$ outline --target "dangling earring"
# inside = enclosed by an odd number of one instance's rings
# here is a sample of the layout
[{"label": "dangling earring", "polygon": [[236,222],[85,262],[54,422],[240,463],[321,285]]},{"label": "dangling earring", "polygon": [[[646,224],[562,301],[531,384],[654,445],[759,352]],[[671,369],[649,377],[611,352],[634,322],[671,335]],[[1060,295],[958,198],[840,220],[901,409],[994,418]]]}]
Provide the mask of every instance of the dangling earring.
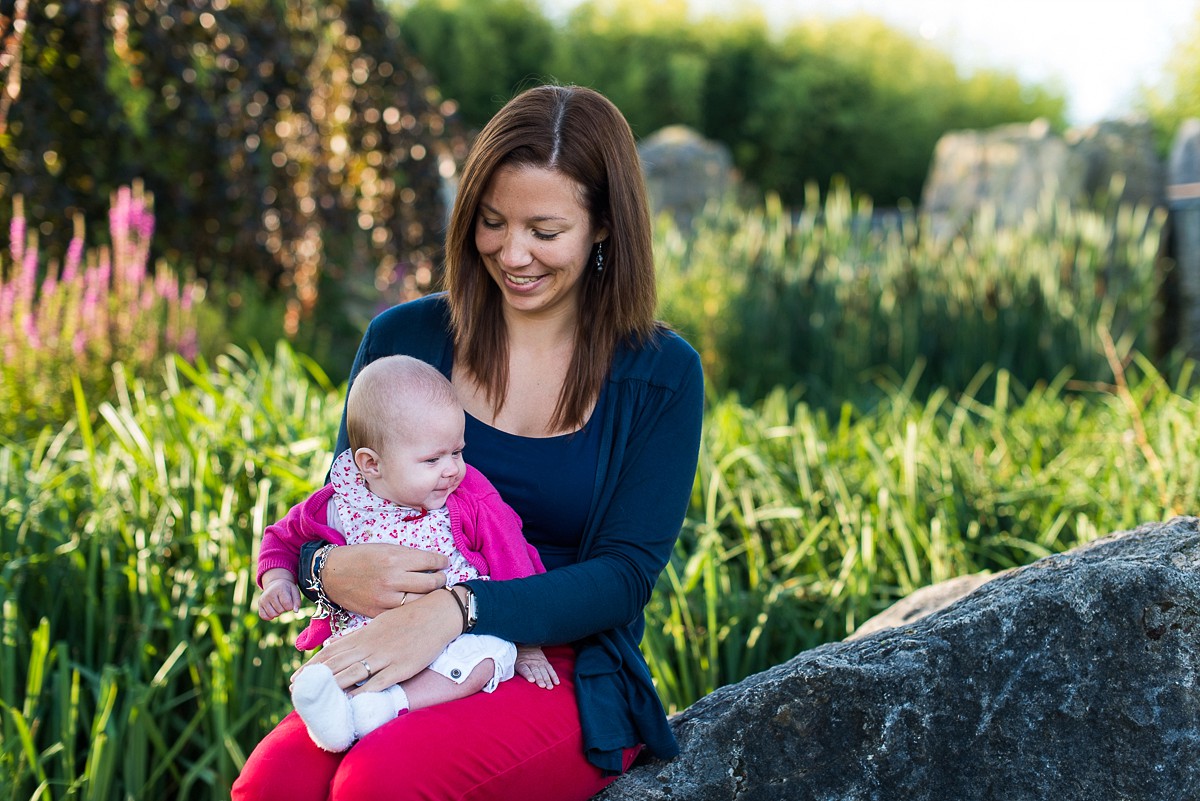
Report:
[{"label": "dangling earring", "polygon": [[603,272],[604,266],[603,241],[601,241],[596,243],[595,272],[600,275]]}]

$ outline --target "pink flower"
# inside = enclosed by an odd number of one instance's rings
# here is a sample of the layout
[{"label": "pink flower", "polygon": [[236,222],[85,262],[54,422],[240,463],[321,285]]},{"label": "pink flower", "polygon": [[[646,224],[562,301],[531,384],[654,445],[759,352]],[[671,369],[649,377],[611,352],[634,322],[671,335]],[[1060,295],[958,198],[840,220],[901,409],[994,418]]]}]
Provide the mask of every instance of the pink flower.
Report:
[{"label": "pink flower", "polygon": [[38,249],[34,247],[25,251],[22,265],[21,280],[19,287],[20,296],[28,300],[33,299],[37,276],[38,260]]},{"label": "pink flower", "polygon": [[24,254],[26,231],[26,221],[23,214],[20,210],[15,209],[15,213],[10,223],[10,249],[13,265],[22,264],[24,260]]},{"label": "pink flower", "polygon": [[62,282],[67,283],[74,281],[77,275],[82,259],[84,247],[84,242],[81,236],[75,235],[69,243],[62,275]]},{"label": "pink flower", "polygon": [[24,328],[27,339],[30,346],[35,349],[40,349],[41,345],[41,341],[37,330],[36,321],[36,317],[32,316],[26,317]]}]

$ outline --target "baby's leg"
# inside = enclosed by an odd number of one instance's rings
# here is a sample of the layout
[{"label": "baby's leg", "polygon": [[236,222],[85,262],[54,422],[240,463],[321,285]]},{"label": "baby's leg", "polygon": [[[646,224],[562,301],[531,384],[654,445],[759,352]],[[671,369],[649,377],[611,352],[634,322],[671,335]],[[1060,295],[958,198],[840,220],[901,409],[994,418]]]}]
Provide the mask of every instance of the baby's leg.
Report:
[{"label": "baby's leg", "polygon": [[356,737],[360,737],[378,728],[406,711],[421,709],[466,697],[482,691],[490,692],[502,681],[513,676],[517,648],[511,643],[489,635],[469,635],[456,637],[428,668],[410,679],[381,693],[359,693],[350,701]]},{"label": "baby's leg", "polygon": [[494,674],[495,668],[492,659],[485,659],[475,666],[469,675],[459,683],[430,669],[425,670],[401,684],[408,697],[410,710],[415,710],[466,697],[482,691]]},{"label": "baby's leg", "polygon": [[380,692],[363,692],[351,698],[349,702],[355,738],[360,738],[408,711],[423,708],[469,696],[481,691],[491,679],[495,670],[492,660],[484,660],[461,682],[456,682],[428,668],[407,681]]}]

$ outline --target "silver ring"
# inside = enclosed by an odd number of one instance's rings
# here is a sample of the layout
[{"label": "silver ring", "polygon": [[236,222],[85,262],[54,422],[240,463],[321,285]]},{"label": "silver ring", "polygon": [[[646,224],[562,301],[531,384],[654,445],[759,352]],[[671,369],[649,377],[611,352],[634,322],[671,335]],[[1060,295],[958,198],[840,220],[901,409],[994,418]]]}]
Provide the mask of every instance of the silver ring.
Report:
[{"label": "silver ring", "polygon": [[360,660],[358,664],[361,664],[367,672],[367,678],[368,680],[373,677],[373,672],[366,660]]}]

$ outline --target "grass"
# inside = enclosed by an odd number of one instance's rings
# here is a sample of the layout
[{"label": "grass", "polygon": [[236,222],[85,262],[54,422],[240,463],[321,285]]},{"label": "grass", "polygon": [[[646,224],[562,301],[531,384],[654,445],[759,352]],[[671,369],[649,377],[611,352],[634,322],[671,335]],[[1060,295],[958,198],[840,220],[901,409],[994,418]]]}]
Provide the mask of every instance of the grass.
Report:
[{"label": "grass", "polygon": [[1165,217],[1162,209],[1143,206],[1075,210],[1048,200],[1014,227],[997,227],[994,214],[981,212],[960,236],[934,237],[926,220],[907,210],[877,221],[869,202],[840,187],[823,199],[812,196],[803,213],[794,213],[769,198],[762,208],[746,210],[728,203],[711,206],[692,236],[685,237],[664,219],[656,237],[663,313],[700,349],[710,383],[720,392],[736,391],[745,401],[759,400],[780,385],[799,391],[810,404],[834,412],[846,401],[865,407],[886,398],[889,387],[915,378],[914,391],[922,395],[942,389],[959,394],[975,384],[982,370],[990,382],[1003,373],[1029,386],[1069,371],[1080,381],[1112,378],[1099,331],[1110,332],[1123,350],[1157,354],[1168,345],[1158,331],[1162,312],[1158,289],[1169,266],[1156,257]]},{"label": "grass", "polygon": [[644,646],[666,704],[680,710],[713,689],[770,667],[809,647],[843,638],[872,616],[918,588],[956,576],[1006,569],[1142,523],[1195,512],[1200,482],[1200,420],[1196,394],[1172,389],[1145,359],[1138,359],[1116,384],[1087,386],[1061,380],[1025,390],[1001,372],[992,383],[1001,389],[991,397],[936,392],[923,401],[912,397],[910,385],[893,388],[889,401],[862,413],[847,405],[831,417],[777,391],[752,408],[728,396],[711,403],[696,488],[685,528],[649,609],[650,621]]},{"label": "grass", "polygon": [[0,584],[4,597],[4,647],[0,652],[0,775],[14,777],[0,798],[117,798],[224,797],[251,744],[274,724],[285,701],[286,674],[300,663],[285,627],[262,628],[253,607],[252,554],[257,532],[322,479],[329,458],[313,432],[325,430],[337,395],[311,363],[282,347],[272,356],[232,351],[210,367],[193,368],[180,359],[167,360],[162,391],[150,392],[143,381],[128,381],[118,368],[115,399],[91,410],[77,388],[77,420],[30,442],[0,447],[0,483],[5,501],[0,510]]},{"label": "grass", "polygon": [[[258,531],[321,481],[329,460],[328,441],[307,432],[333,430],[341,399],[309,362],[282,347],[271,356],[233,351],[207,368],[169,360],[162,392],[118,378],[116,400],[79,414],[75,423],[26,443],[0,447],[0,585],[4,594],[0,686],[0,798],[223,798],[249,750],[287,709],[286,676],[300,661],[290,642],[300,621],[264,625],[253,611],[253,546]],[[1193,509],[1200,480],[1197,397],[1181,386],[1171,387],[1145,360],[1135,358],[1112,385],[1082,386],[1063,380],[1026,389],[1002,374],[993,382],[1002,392],[916,399],[909,384],[893,387],[889,401],[863,412],[848,405],[832,416],[777,391],[753,406],[728,396],[711,398],[701,463],[683,534],[649,608],[645,650],[667,707],[679,710],[710,690],[779,663],[805,648],[840,638],[899,597],[947,577],[1017,565],[1098,536]]]},{"label": "grass", "polygon": [[[794,217],[772,204],[756,216],[720,207],[692,239],[659,230],[663,310],[701,350],[712,380],[700,464],[683,532],[651,602],[643,646],[664,702],[671,710],[821,643],[839,639],[912,590],[955,576],[1022,564],[1105,534],[1194,510],[1200,483],[1197,400],[1189,364],[1165,373],[1140,354],[1152,351],[1160,268],[1153,255],[1162,220],[1147,208],[1081,213],[1046,207],[1015,234],[978,219],[969,235],[937,243],[903,214],[894,227],[864,225],[868,206],[836,191],[812,214]],[[230,349],[209,362],[169,357],[158,375],[130,375],[116,364],[109,392],[98,398],[76,377],[44,406],[74,411],[65,423],[25,425],[0,446],[0,799],[224,799],[248,752],[288,708],[285,678],[301,661],[290,643],[303,621],[263,624],[254,612],[253,551],[259,531],[322,482],[343,396],[316,364],[282,344],[273,351]]]}]

